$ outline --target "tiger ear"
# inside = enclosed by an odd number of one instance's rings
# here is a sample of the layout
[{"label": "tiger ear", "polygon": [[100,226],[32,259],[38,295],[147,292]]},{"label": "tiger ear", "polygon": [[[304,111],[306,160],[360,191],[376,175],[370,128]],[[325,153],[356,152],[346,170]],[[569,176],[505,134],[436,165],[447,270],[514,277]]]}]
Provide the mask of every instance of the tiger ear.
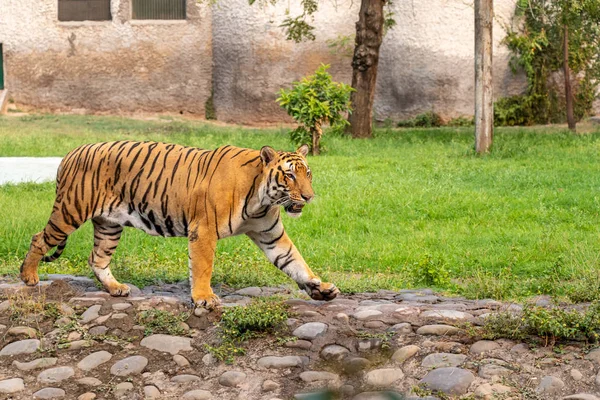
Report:
[{"label": "tiger ear", "polygon": [[275,150],[269,146],[265,146],[261,148],[260,152],[260,156],[262,160],[265,165],[269,164],[271,161],[277,157],[277,154]]},{"label": "tiger ear", "polygon": [[299,154],[305,157],[306,157],[309,151],[309,146],[306,144],[305,144],[301,146],[295,151]]}]

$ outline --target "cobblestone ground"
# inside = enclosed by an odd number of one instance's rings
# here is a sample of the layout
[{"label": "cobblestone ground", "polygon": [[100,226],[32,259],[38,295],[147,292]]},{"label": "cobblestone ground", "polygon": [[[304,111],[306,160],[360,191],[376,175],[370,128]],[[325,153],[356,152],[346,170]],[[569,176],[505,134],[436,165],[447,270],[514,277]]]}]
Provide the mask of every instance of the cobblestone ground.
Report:
[{"label": "cobblestone ground", "polygon": [[[589,400],[598,399],[600,383],[600,350],[590,350],[581,344],[566,345],[557,353],[551,348],[530,348],[525,344],[507,340],[475,341],[464,331],[466,321],[477,325],[487,314],[509,309],[518,312],[521,306],[489,300],[474,301],[439,296],[430,290],[367,293],[344,296],[328,303],[309,300],[299,293],[283,288],[247,288],[236,291],[216,287],[226,307],[247,305],[253,297],[280,294],[287,295],[293,317],[286,322],[290,332],[277,338],[265,337],[252,340],[245,355],[236,358],[232,365],[219,362],[205,350],[204,344],[215,341],[219,311],[192,314],[188,301],[189,288],[186,283],[136,288],[128,298],[113,298],[97,289],[96,282],[88,278],[52,275],[37,288],[26,288],[18,283],[1,283],[0,291],[4,300],[0,305],[0,398],[19,399],[266,399],[312,399],[316,391],[330,390],[336,398],[361,400],[372,399],[572,399]],[[137,322],[139,314],[148,310],[163,310],[175,313],[186,312],[186,321],[181,323],[179,336],[151,333]],[[427,390],[414,389],[423,385]]]}]

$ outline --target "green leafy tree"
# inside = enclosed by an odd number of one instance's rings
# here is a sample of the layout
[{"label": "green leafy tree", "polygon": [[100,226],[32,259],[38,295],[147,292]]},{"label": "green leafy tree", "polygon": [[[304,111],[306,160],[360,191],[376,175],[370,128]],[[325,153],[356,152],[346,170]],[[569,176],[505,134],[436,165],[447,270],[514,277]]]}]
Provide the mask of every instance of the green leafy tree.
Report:
[{"label": "green leafy tree", "polygon": [[[518,0],[516,13],[523,18],[524,25],[518,30],[509,30],[505,43],[515,53],[510,63],[513,68],[522,67],[527,76],[528,86],[526,95],[511,98],[510,103],[511,111],[504,109],[502,103],[498,106],[499,122],[505,116],[511,121],[525,122],[525,124],[559,122],[566,117],[571,129],[575,130],[575,122],[590,112],[600,80],[600,0]],[[549,86],[550,75],[562,69],[565,87],[565,101],[560,101],[556,88]],[[571,77],[575,77],[576,84],[571,83]]]},{"label": "green leafy tree", "polygon": [[346,127],[350,123],[344,117],[345,113],[351,113],[350,95],[354,90],[348,85],[332,81],[332,77],[327,71],[330,65],[320,65],[315,74],[304,78],[298,82],[294,82],[289,90],[281,89],[277,101],[299,125],[296,129],[291,132],[291,140],[297,144],[311,143],[312,155],[320,154],[320,142],[323,132],[323,125],[327,123],[333,128],[340,130]]}]

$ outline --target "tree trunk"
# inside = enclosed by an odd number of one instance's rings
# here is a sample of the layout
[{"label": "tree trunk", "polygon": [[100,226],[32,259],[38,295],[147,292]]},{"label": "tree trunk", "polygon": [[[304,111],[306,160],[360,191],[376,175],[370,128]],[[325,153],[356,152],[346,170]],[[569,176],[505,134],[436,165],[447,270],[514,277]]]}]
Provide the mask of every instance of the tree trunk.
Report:
[{"label": "tree trunk", "polygon": [[569,57],[568,53],[569,49],[568,26],[565,24],[564,29],[563,56],[563,65],[565,86],[566,106],[566,112],[567,116],[568,128],[574,132],[576,131],[576,124],[574,116],[573,96],[570,78]]},{"label": "tree trunk", "polygon": [[493,141],[493,92],[492,69],[492,48],[493,44],[492,40],[493,16],[493,0],[475,0],[475,151],[480,154],[488,153],[491,149]]},{"label": "tree trunk", "polygon": [[320,154],[320,141],[322,134],[321,122],[319,120],[312,129],[311,127],[312,141],[312,155],[315,156]]},{"label": "tree trunk", "polygon": [[349,118],[350,125],[349,130],[354,138],[372,138],[372,115],[380,48],[383,36],[384,8],[385,0],[361,0],[361,6],[359,14],[359,20],[356,24],[356,36],[354,54],[352,62],[353,71],[352,86],[356,91],[351,94],[351,100],[353,111]]}]

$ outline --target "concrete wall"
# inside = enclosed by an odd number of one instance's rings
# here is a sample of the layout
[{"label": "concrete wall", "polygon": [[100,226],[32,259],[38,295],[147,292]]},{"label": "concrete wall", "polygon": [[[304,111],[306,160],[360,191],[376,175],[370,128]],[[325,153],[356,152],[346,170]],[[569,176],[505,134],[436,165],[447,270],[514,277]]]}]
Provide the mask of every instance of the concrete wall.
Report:
[{"label": "concrete wall", "polygon": [[[250,7],[245,0],[229,0],[213,10],[213,38],[215,103],[219,119],[234,122],[276,122],[285,117],[274,101],[277,90],[306,74],[314,71],[320,62],[331,63],[334,77],[350,84],[351,76],[351,58],[340,54],[332,55],[326,42],[340,35],[353,35],[360,1],[340,0],[335,8],[332,2],[321,2],[322,7],[314,19],[317,41],[298,45],[285,40],[284,32],[279,26],[284,18],[289,2],[282,2],[275,6]],[[447,118],[462,115],[472,115],[474,106],[474,14],[472,2],[461,0],[408,0],[393,2],[393,10],[397,24],[386,36],[382,45],[375,104],[375,118],[379,120],[407,118],[432,109]],[[494,27],[495,95],[499,96],[520,93],[526,85],[524,78],[514,76],[508,68],[509,51],[500,43],[505,34],[501,23],[511,23],[516,0],[495,0],[496,21]],[[291,9],[289,14],[297,15],[298,9]]]},{"label": "concrete wall", "polygon": [[204,105],[210,94],[212,83],[211,10],[206,6],[198,5],[195,0],[187,0],[187,21],[131,21],[131,0],[113,0],[111,6],[113,21],[57,22],[57,0],[0,0],[0,40],[4,45],[6,87],[16,102],[37,107],[59,110],[85,109],[93,111],[118,112],[148,111],[159,112],[188,112],[204,115]]}]

